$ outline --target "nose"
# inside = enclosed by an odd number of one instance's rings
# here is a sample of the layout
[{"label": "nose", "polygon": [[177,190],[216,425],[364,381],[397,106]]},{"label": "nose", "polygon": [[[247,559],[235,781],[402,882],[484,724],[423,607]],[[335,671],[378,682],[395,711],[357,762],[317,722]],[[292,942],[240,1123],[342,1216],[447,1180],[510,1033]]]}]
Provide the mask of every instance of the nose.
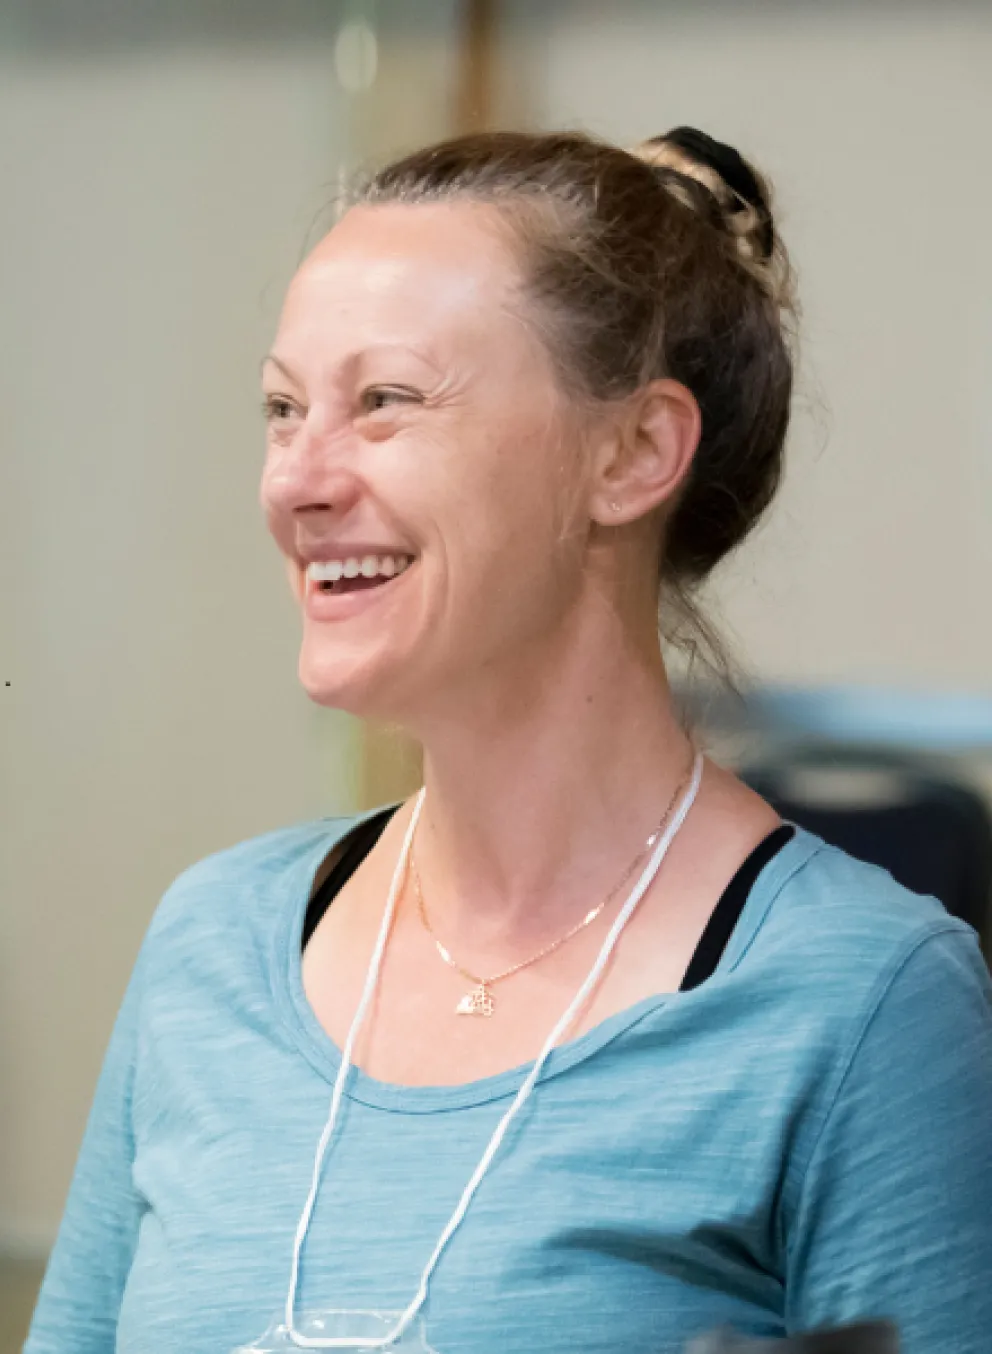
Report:
[{"label": "nose", "polygon": [[333,436],[308,415],[293,437],[285,443],[271,443],[268,449],[260,487],[261,506],[273,530],[290,528],[300,517],[327,512],[340,519],[357,502],[361,492],[361,481],[349,465],[341,436]]}]

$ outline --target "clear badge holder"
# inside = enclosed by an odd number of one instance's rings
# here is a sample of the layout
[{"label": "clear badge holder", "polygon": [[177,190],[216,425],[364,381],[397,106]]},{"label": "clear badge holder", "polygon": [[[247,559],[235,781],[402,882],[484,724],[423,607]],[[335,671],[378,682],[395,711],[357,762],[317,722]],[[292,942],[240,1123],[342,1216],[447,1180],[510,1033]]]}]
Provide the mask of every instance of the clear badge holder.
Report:
[{"label": "clear badge holder", "polygon": [[[231,1354],[287,1354],[305,1349],[326,1349],[325,1341],[333,1339],[343,1342],[330,1347],[343,1352],[369,1350],[371,1342],[381,1341],[398,1325],[403,1313],[368,1310],[331,1310],[303,1312],[296,1319],[296,1330],[305,1341],[321,1342],[316,1344],[301,1344],[292,1338],[285,1323],[284,1314],[278,1315],[263,1334],[250,1344],[238,1346]],[[426,1340],[423,1318],[418,1316],[392,1344],[378,1347],[392,1354],[438,1354]]]}]

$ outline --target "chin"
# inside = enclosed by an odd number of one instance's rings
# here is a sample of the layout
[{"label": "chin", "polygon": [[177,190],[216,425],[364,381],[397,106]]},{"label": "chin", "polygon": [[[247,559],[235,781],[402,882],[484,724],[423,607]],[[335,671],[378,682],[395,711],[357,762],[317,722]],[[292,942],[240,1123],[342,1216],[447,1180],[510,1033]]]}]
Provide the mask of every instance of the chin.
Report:
[{"label": "chin", "polygon": [[401,697],[401,674],[395,662],[385,662],[382,654],[362,660],[357,656],[340,652],[316,651],[318,646],[310,646],[304,641],[298,665],[299,680],[310,699],[320,706],[341,711],[359,718],[395,722],[400,718],[400,711],[406,704]]}]

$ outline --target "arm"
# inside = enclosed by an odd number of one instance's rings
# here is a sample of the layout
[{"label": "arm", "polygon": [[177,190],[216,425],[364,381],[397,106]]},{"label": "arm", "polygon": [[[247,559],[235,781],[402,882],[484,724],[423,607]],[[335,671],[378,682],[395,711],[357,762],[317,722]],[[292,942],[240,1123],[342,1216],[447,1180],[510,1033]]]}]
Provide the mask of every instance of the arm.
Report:
[{"label": "arm", "polygon": [[789,1229],[786,1320],[790,1331],[864,1318],[890,1317],[900,1325],[903,1354],[987,1354],[992,1347],[992,987],[973,934],[952,923],[916,942],[888,976],[850,1058],[808,1163]]},{"label": "arm", "polygon": [[57,1239],[51,1255],[23,1354],[64,1354],[70,1347],[74,1354],[113,1354],[121,1299],[135,1248],[143,1204],[133,1186],[131,1173],[134,1151],[131,1123],[131,1096],[136,1042],[141,962],[139,958],[116,1022],[101,1073]]}]

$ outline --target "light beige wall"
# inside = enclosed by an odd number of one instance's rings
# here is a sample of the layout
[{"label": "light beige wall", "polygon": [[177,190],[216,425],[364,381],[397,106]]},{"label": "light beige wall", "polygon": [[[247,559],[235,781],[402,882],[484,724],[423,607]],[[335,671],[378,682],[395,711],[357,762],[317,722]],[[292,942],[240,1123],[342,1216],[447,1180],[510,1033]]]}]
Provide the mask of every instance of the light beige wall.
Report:
[{"label": "light beige wall", "polygon": [[2,659],[0,853],[0,1246],[43,1247],[53,1235],[112,1019],[148,918],[169,879],[201,855],[280,824],[348,807],[353,797],[354,734],[348,722],[314,710],[296,682],[297,618],[255,500],[262,454],[257,373],[280,299],[313,215],[325,202],[345,150],[345,112],[334,81],[330,48],[300,45],[279,50],[182,49],[58,60],[24,57],[0,70],[4,203],[0,255],[3,259]]},{"label": "light beige wall", "polygon": [[992,108],[992,7],[975,5],[823,4],[524,4],[513,1],[506,120],[559,127],[578,125],[627,143],[687,122],[736,144],[766,168],[779,188],[781,227],[798,264],[805,311],[803,372],[786,486],[766,531],[727,568],[714,597],[751,668],[764,677],[804,681],[858,680],[921,687],[992,688],[992,628],[987,621],[992,580],[992,365],[992,179],[987,172]]},{"label": "light beige wall", "polygon": [[377,76],[371,88],[356,91],[335,42],[341,20],[362,18],[363,6],[333,3],[297,31],[261,0],[246,0],[226,41],[190,8],[164,2],[138,23],[67,23],[78,11],[62,0],[63,20],[21,26],[44,41],[0,56],[0,171],[3,183],[0,467],[0,660],[0,808],[0,1250],[43,1252],[54,1235],[109,1031],[141,937],[161,892],[182,868],[208,853],[287,822],[352,808],[364,789],[362,731],[350,720],[313,707],[297,683],[298,619],[256,501],[263,454],[257,365],[269,342],[285,284],[343,182],[343,171],[447,132],[457,60],[455,0],[422,0],[415,19],[404,0],[363,7],[379,26]]}]

